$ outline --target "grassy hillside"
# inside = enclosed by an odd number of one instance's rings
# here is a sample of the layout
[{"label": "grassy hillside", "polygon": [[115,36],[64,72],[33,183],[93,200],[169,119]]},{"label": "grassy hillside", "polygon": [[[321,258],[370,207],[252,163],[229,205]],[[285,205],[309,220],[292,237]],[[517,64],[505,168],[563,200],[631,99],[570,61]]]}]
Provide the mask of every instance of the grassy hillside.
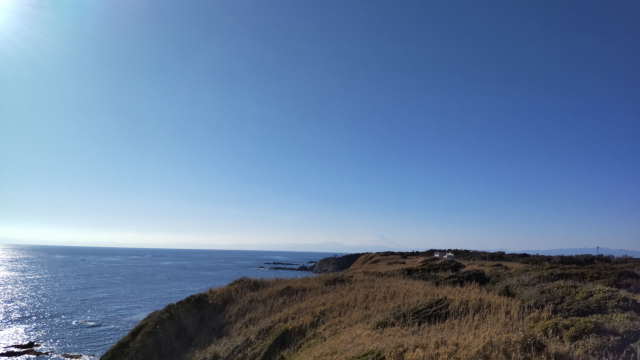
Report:
[{"label": "grassy hillside", "polygon": [[239,279],[228,286],[193,296],[150,315],[107,353],[102,360],[153,359],[194,360],[239,359],[336,359],[359,360],[426,359],[636,359],[640,351],[640,261],[635,259],[616,259],[592,256],[555,257],[456,251],[456,260],[438,260],[430,252],[364,254],[350,259],[353,263],[347,270],[300,279],[278,280]]}]

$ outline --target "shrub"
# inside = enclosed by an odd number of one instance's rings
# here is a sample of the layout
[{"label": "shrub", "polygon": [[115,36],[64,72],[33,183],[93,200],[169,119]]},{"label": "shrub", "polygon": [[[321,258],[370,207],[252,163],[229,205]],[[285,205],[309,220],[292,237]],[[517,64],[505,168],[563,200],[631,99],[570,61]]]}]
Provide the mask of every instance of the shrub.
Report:
[{"label": "shrub", "polygon": [[456,285],[461,286],[467,284],[476,283],[480,285],[484,285],[488,283],[490,279],[485,273],[484,271],[478,270],[468,270],[452,274],[439,283],[450,285]]}]

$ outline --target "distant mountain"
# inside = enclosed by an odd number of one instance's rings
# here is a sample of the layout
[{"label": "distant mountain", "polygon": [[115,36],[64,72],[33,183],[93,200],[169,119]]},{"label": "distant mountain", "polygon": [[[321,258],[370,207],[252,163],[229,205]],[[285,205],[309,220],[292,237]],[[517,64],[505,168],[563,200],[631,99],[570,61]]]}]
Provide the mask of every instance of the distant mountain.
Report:
[{"label": "distant mountain", "polygon": [[511,251],[514,252],[522,252],[531,254],[550,255],[579,255],[584,254],[599,255],[597,254],[606,255],[610,255],[619,257],[622,256],[628,256],[633,257],[640,258],[640,251],[634,250],[617,249],[603,248],[569,248],[565,249],[536,250]]}]

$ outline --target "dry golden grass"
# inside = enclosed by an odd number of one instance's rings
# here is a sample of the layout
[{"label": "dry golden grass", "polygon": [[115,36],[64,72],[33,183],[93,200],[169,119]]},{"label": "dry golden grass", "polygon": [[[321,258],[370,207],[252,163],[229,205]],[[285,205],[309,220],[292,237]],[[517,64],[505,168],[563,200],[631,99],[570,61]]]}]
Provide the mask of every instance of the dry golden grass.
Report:
[{"label": "dry golden grass", "polygon": [[352,272],[364,271],[369,272],[387,272],[413,266],[419,265],[425,258],[424,256],[404,256],[395,254],[383,255],[373,253],[362,255],[349,269]]},{"label": "dry golden grass", "polygon": [[[246,293],[226,311],[230,324],[229,334],[199,352],[193,359],[212,359],[215,353],[224,360],[239,347],[245,346],[248,358],[259,358],[273,334],[286,328],[299,328],[306,329],[304,342],[285,348],[281,355],[285,358],[298,359],[347,359],[356,357],[372,350],[379,350],[388,359],[468,359],[482,352],[487,352],[486,347],[495,342],[518,342],[528,330],[527,320],[535,313],[522,307],[519,301],[490,293],[476,286],[456,287],[437,287],[426,282],[411,280],[393,276],[378,276],[355,274],[351,276],[327,275],[311,279],[264,281],[261,290]],[[449,305],[447,320],[413,326],[394,326],[378,329],[375,324],[386,319],[392,314],[409,310],[432,300],[446,298]],[[249,339],[259,346],[252,350],[244,340]],[[527,358],[526,354],[513,354],[515,358]],[[346,278],[347,283],[339,283]],[[334,282],[338,285],[325,285]]]},{"label": "dry golden grass", "polygon": [[[592,282],[580,283],[562,280],[544,280],[564,274],[558,268],[499,261],[464,261],[464,269],[451,269],[450,265],[424,256],[407,254],[366,254],[358,259],[348,271],[300,279],[274,280],[241,279],[228,286],[191,297],[147,318],[105,356],[104,360],[164,359],[179,360],[219,360],[223,359],[300,360],[328,359],[355,360],[487,359],[635,359],[640,347],[640,310],[638,295]],[[492,280],[484,286],[472,283],[456,286],[447,286],[449,277],[474,272],[486,273]],[[579,268],[594,276],[608,276],[608,271]],[[412,269],[427,269],[427,273],[404,271]],[[577,271],[575,267],[567,266],[570,275]]]}]

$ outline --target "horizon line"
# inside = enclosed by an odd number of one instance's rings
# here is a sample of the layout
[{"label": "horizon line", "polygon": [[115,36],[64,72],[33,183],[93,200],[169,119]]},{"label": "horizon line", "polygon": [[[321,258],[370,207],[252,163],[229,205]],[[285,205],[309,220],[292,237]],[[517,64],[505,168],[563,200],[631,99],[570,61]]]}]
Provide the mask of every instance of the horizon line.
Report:
[{"label": "horizon line", "polygon": [[[487,252],[527,253],[535,255],[535,252],[539,252],[569,250],[595,249],[606,250],[621,251],[640,252],[640,249],[611,248],[607,247],[572,247],[558,248],[536,249],[508,249],[506,248],[492,249],[454,248],[434,248],[412,249],[365,250],[366,247],[358,251],[342,251],[286,249],[253,249],[231,248],[193,248],[138,246],[100,245],[52,244],[32,243],[13,243],[0,241],[0,247],[5,246],[27,247],[31,246],[38,247],[64,247],[87,248],[135,249],[144,250],[173,250],[196,251],[237,251],[250,252],[254,251],[269,252],[326,253],[326,254],[333,253],[345,254],[352,253],[369,253],[392,252],[423,252],[435,250],[461,250]],[[573,254],[577,256],[582,254]]]}]

